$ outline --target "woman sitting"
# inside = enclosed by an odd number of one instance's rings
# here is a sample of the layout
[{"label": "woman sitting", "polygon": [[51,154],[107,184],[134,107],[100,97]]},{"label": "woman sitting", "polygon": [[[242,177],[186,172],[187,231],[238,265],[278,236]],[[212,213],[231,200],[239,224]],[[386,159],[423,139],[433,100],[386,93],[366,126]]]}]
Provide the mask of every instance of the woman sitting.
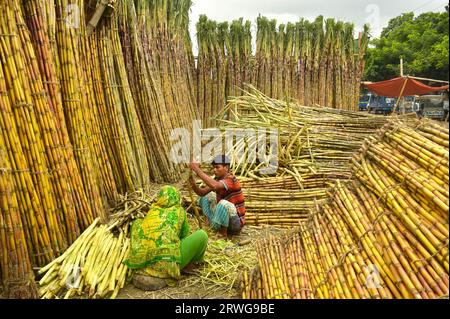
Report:
[{"label": "woman sitting", "polygon": [[181,204],[180,196],[177,190],[171,186],[165,186],[160,190],[157,200],[151,207],[145,218],[135,220],[131,227],[131,250],[129,256],[124,262],[128,267],[134,271],[133,278],[133,284],[138,288],[144,290],[155,290],[163,288],[172,281],[179,279],[181,270],[188,270],[194,267],[196,262],[202,262],[208,241],[208,236],[205,231],[199,230],[188,236],[190,231],[186,213]]}]

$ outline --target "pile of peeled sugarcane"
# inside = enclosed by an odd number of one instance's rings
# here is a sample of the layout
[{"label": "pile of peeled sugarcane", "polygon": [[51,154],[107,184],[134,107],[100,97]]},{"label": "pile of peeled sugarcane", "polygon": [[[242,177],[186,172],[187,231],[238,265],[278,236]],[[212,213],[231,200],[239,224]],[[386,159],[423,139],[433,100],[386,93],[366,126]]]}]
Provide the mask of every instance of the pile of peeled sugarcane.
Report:
[{"label": "pile of peeled sugarcane", "polygon": [[[348,180],[351,176],[350,161],[353,155],[362,145],[365,139],[372,135],[387,122],[390,118],[363,113],[325,108],[302,107],[294,102],[272,99],[266,96],[252,86],[248,86],[248,90],[245,95],[231,99],[227,107],[215,119],[221,124],[216,141],[227,141],[227,135],[244,133],[225,149],[231,161],[231,167],[235,175],[239,177],[246,200],[246,218],[249,224],[274,224],[282,226],[291,226],[308,217],[310,210],[328,201],[327,189],[337,180]],[[271,144],[276,146],[276,166],[271,163],[269,150]],[[400,118],[403,123],[414,123],[417,117],[409,115]],[[275,141],[268,135],[271,130],[275,132]],[[272,167],[273,171],[269,173],[260,170]],[[263,156],[256,156],[262,150]],[[207,128],[204,133],[212,133]],[[249,131],[254,134],[245,135]]]},{"label": "pile of peeled sugarcane", "polygon": [[38,275],[45,274],[39,281],[39,296],[44,299],[57,298],[62,298],[67,299],[79,295],[86,295],[92,298],[104,298],[106,297],[115,298],[125,283],[128,271],[128,267],[121,262],[127,257],[130,246],[130,240],[126,236],[122,230],[119,235],[115,236],[106,225],[98,225],[98,218],[91,226],[87,228],[67,250],[60,256],[44,267],[39,270]]},{"label": "pile of peeled sugarcane", "polygon": [[258,244],[258,267],[243,274],[242,298],[448,298],[449,290],[449,200],[448,167],[449,155],[448,130],[427,121],[418,121],[413,128],[394,121],[387,124],[374,136],[368,139],[352,160],[353,179],[349,181],[338,181],[330,193],[331,201],[313,212],[308,220],[284,236],[279,238],[271,237]]}]

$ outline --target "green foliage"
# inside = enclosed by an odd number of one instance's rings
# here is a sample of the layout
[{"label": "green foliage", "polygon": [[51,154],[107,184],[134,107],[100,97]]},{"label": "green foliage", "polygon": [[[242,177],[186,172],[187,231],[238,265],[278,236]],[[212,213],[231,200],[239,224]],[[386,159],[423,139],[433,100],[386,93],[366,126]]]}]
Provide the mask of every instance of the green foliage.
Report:
[{"label": "green foliage", "polygon": [[380,38],[371,41],[372,46],[367,53],[367,62],[364,79],[371,81],[379,81],[389,79],[400,75],[400,58],[404,59],[404,74],[437,79],[448,80],[449,76],[449,29],[448,25],[449,21],[449,16],[448,12],[437,13],[435,12],[428,12],[415,17],[413,13],[406,13],[390,20],[389,24],[383,31]]}]

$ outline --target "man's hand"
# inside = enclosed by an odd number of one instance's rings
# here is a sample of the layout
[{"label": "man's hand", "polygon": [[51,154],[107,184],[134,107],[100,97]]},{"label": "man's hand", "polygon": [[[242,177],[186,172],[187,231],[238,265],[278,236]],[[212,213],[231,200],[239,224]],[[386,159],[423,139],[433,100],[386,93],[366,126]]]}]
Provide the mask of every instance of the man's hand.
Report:
[{"label": "man's hand", "polygon": [[200,169],[200,164],[198,163],[191,162],[190,165],[191,170],[195,171],[193,172],[198,172]]},{"label": "man's hand", "polygon": [[[199,163],[194,160],[194,161],[190,163],[190,169],[196,173],[196,175],[208,186],[201,189],[194,188],[194,190],[199,196],[203,196],[207,194],[211,191],[216,191],[224,188],[224,184],[215,180],[209,176],[204,172],[202,170]],[[201,191],[196,191],[199,190]]]}]

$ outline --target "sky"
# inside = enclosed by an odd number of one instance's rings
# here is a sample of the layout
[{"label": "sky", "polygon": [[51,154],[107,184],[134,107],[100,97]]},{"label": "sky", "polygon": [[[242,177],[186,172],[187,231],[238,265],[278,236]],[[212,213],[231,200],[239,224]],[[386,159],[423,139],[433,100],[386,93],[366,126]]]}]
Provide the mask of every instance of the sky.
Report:
[{"label": "sky", "polygon": [[389,20],[403,13],[414,12],[416,16],[424,12],[432,11],[436,12],[443,11],[449,0],[333,0],[219,0],[194,0],[190,17],[190,30],[193,41],[194,53],[197,54],[197,47],[195,26],[201,14],[205,14],[211,19],[219,22],[236,20],[241,17],[252,22],[254,31],[256,27],[256,19],[260,13],[269,18],[275,18],[279,23],[296,22],[301,17],[311,21],[315,19],[318,15],[322,15],[326,18],[333,18],[354,23],[356,32],[360,31],[365,23],[369,23],[371,27],[370,33],[372,38],[379,37],[383,28],[387,26]]}]

